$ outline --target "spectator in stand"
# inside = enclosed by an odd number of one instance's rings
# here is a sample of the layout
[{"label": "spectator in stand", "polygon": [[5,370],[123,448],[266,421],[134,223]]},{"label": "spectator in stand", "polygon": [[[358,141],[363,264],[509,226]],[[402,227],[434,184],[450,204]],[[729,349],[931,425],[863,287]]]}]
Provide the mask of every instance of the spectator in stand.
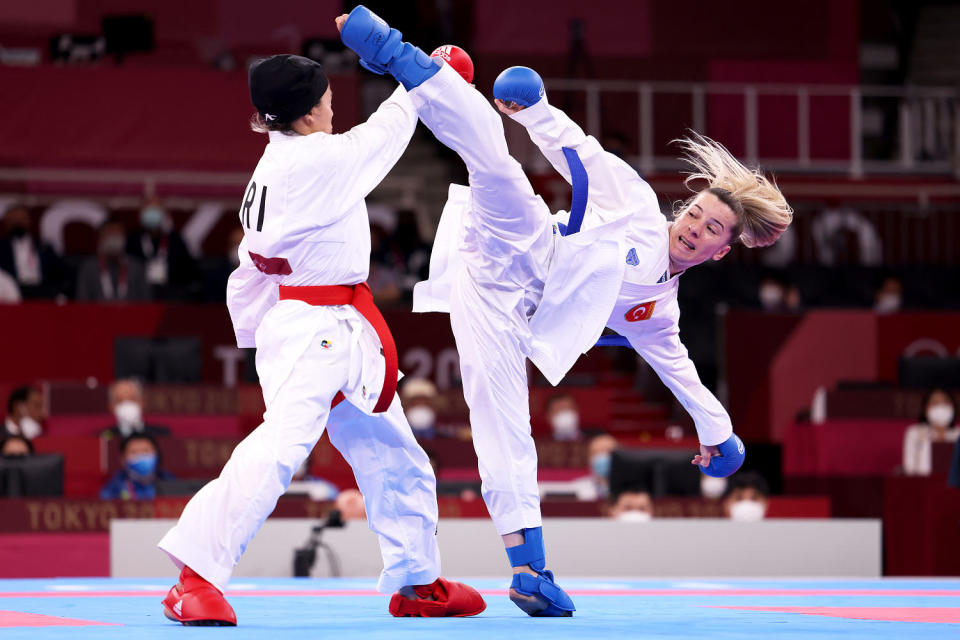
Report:
[{"label": "spectator in stand", "polygon": [[727,478],[721,478],[700,474],[700,493],[701,497],[712,500],[719,499],[725,495],[728,485]]},{"label": "spectator in stand", "polygon": [[783,283],[778,279],[768,274],[762,278],[759,284],[757,293],[760,306],[764,312],[781,312],[785,310],[786,306],[786,289]]},{"label": "spectator in stand", "polygon": [[404,298],[408,302],[412,301],[412,294],[415,283],[428,279],[431,246],[422,239],[417,221],[416,211],[408,209],[397,211],[397,224],[392,236],[393,259],[401,278],[401,287]]},{"label": "spectator in stand", "polygon": [[189,251],[180,234],[173,227],[172,221],[158,199],[150,199],[140,213],[140,227],[128,236],[126,242],[126,253],[141,260],[145,266],[145,275],[153,299],[191,299],[199,293],[200,272],[196,261]]},{"label": "spectator in stand", "polygon": [[802,295],[798,287],[794,284],[790,284],[785,288],[784,309],[786,312],[795,313],[802,311],[803,305]]},{"label": "spectator in stand", "polygon": [[885,314],[894,313],[900,311],[902,307],[903,297],[903,283],[899,277],[891,275],[885,278],[875,294],[874,310],[880,314]]},{"label": "spectator in stand", "polygon": [[22,298],[16,280],[4,270],[0,269],[0,304],[15,304],[20,302]]},{"label": "spectator in stand", "polygon": [[580,435],[580,425],[578,407],[575,399],[569,394],[561,392],[551,396],[546,405],[546,416],[551,428],[554,440],[571,441],[579,439]]},{"label": "spectator in stand", "polygon": [[573,481],[575,494],[578,500],[585,500],[594,501],[600,499],[607,499],[610,494],[609,480],[611,465],[612,453],[619,448],[619,444],[615,437],[608,434],[600,434],[591,439],[587,447],[587,452],[590,471],[589,475],[578,478]]},{"label": "spectator in stand", "polygon": [[166,436],[170,434],[170,429],[166,426],[145,423],[143,417],[143,408],[144,404],[142,384],[133,379],[121,379],[116,381],[110,386],[108,394],[109,402],[109,408],[116,420],[115,424],[104,430],[101,435],[109,438],[114,437],[125,438],[135,433],[141,433],[154,437]]},{"label": "spectator in stand", "polygon": [[398,270],[392,259],[390,248],[389,225],[382,217],[371,217],[371,263],[369,275],[367,281],[370,287],[377,305],[381,307],[395,306],[402,299],[402,275]]},{"label": "spectator in stand", "polygon": [[765,517],[768,502],[769,486],[763,477],[754,471],[743,471],[729,477],[727,489],[723,504],[724,512],[727,517],[735,521],[749,522],[760,521]]},{"label": "spectator in stand", "polygon": [[960,439],[955,443],[948,478],[948,485],[955,488],[960,489]]},{"label": "spectator in stand", "polygon": [[144,500],[156,498],[156,481],[173,479],[173,475],[161,468],[160,463],[159,446],[154,438],[144,433],[135,433],[123,439],[120,444],[120,451],[123,464],[122,468],[115,473],[101,490],[99,498],[107,500]]},{"label": "spectator in stand", "polygon": [[355,520],[366,519],[365,504],[361,492],[355,488],[342,490],[335,499],[335,508],[340,511],[344,520]]},{"label": "spectator in stand", "polygon": [[435,385],[428,380],[421,378],[406,378],[403,383],[399,393],[406,416],[415,436],[419,439],[433,439],[437,434],[437,413],[436,409],[437,397],[437,390]]},{"label": "spectator in stand", "polygon": [[11,435],[0,440],[0,456],[7,457],[26,457],[34,454],[34,448],[32,443],[27,439],[22,436],[16,435]]},{"label": "spectator in stand", "polygon": [[630,522],[647,522],[654,518],[654,509],[651,495],[645,487],[635,486],[625,489],[616,495],[612,502],[609,514],[613,519]]},{"label": "spectator in stand", "polygon": [[312,474],[314,455],[313,450],[293,475],[291,482],[284,495],[307,495],[311,500],[320,501],[334,500],[339,495],[339,490],[333,483]]},{"label": "spectator in stand", "polygon": [[960,429],[955,426],[957,409],[956,400],[943,388],[935,388],[928,393],[922,405],[923,411],[918,422],[907,429],[904,436],[903,453],[903,470],[906,475],[926,476],[932,473],[932,445],[936,442],[956,442],[960,433]]},{"label": "spectator in stand", "polygon": [[42,434],[47,415],[42,389],[35,386],[24,386],[13,390],[8,398],[7,413],[2,435],[16,435],[31,440]]},{"label": "spectator in stand", "polygon": [[243,228],[239,226],[232,226],[227,237],[227,248],[225,253],[221,256],[210,259],[204,275],[205,287],[204,301],[209,302],[224,303],[226,298],[227,283],[230,275],[239,265],[239,246],[244,236]]},{"label": "spectator in stand", "polygon": [[62,261],[52,248],[37,237],[30,225],[30,215],[25,207],[15,206],[8,209],[3,219],[5,234],[0,240],[0,269],[8,273],[15,281],[23,298],[52,298],[62,293],[66,271]]},{"label": "spectator in stand", "polygon": [[150,299],[143,263],[138,259],[132,258],[125,253],[126,236],[122,223],[116,218],[110,218],[99,228],[97,255],[88,259],[81,264],[77,275],[76,297],[77,301],[142,301]]}]

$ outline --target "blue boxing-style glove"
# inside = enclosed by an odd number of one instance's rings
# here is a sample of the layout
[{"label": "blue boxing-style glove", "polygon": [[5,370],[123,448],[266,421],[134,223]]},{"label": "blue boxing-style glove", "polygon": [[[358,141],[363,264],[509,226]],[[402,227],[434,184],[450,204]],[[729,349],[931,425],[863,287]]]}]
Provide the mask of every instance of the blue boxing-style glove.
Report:
[{"label": "blue boxing-style glove", "polygon": [[743,443],[739,437],[733,434],[727,440],[717,445],[720,454],[712,456],[708,466],[698,465],[702,473],[709,476],[722,478],[730,476],[734,473],[742,466],[745,459],[745,448]]},{"label": "blue boxing-style glove", "polygon": [[542,79],[533,69],[522,66],[515,66],[505,69],[496,79],[493,86],[493,94],[495,98],[508,102],[512,102],[524,107],[528,107],[537,103],[545,95],[545,91]]},{"label": "blue boxing-style glove", "polygon": [[420,49],[409,43],[403,41],[401,32],[392,28],[378,16],[363,5],[358,5],[351,12],[341,27],[340,36],[344,44],[359,55],[361,66],[377,74],[391,73],[408,91],[423,83],[439,71],[440,65]]}]

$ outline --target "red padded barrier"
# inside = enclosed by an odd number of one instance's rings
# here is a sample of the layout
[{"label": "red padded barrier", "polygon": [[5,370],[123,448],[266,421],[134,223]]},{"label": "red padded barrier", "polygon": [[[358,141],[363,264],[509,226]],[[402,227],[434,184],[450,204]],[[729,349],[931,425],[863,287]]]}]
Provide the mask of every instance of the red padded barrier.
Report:
[{"label": "red padded barrier", "polygon": [[87,533],[48,533],[41,535],[30,533],[0,534],[0,578],[104,577],[109,576],[109,533],[105,532]]}]

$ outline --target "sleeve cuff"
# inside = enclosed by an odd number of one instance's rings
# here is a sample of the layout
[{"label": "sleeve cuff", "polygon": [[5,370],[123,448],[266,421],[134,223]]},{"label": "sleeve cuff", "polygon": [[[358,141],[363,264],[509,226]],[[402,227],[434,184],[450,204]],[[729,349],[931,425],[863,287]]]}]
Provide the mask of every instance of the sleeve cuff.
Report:
[{"label": "sleeve cuff", "polygon": [[236,336],[237,344],[238,348],[256,348],[255,332],[247,331],[237,331]]},{"label": "sleeve cuff", "polygon": [[517,112],[509,117],[522,125],[526,128],[536,130],[541,127],[545,126],[549,126],[553,119],[546,96],[535,104]]}]

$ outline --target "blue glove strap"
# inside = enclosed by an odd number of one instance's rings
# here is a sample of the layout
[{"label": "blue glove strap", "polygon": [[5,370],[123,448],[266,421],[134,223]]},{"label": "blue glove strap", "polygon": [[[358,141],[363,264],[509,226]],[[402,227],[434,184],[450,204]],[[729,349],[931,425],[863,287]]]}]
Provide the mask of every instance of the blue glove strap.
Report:
[{"label": "blue glove strap", "polygon": [[700,466],[701,472],[708,476],[717,477],[728,477],[737,471],[742,465],[745,459],[745,448],[739,437],[733,434],[725,441],[717,445],[720,455],[711,457],[710,464],[706,467]]},{"label": "blue glove strap", "polygon": [[359,62],[362,67],[374,73],[379,75],[383,75],[387,72],[387,68],[365,60],[361,58]]},{"label": "blue glove strap", "polygon": [[507,554],[512,567],[516,567],[528,565],[536,571],[542,571],[545,567],[545,552],[542,534],[542,527],[528,528],[523,530],[525,540],[523,544],[506,549]]}]

